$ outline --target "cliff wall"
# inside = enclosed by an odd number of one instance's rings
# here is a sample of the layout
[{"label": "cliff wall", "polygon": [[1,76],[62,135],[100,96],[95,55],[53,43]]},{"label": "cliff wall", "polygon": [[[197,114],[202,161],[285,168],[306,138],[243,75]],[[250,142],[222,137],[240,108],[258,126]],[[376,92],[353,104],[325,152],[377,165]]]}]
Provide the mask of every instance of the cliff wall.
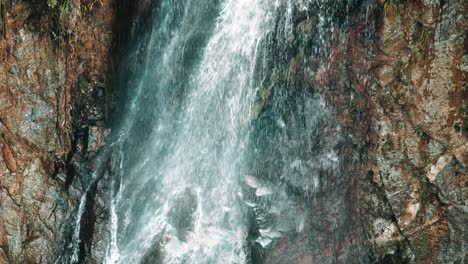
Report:
[{"label": "cliff wall", "polygon": [[82,174],[105,140],[109,98],[109,73],[111,69],[110,55],[113,38],[113,1],[77,0],[43,0],[0,1],[0,143],[1,147],[0,166],[0,263],[53,263],[58,256],[67,222],[72,218],[85,181]]},{"label": "cliff wall", "polygon": [[[330,178],[330,186],[322,189],[313,203],[299,192],[294,194],[301,207],[310,210],[313,220],[301,235],[281,238],[270,250],[259,250],[255,258],[266,263],[355,263],[367,262],[372,263],[465,263],[468,257],[468,144],[468,91],[468,3],[462,0],[446,1],[381,0],[377,1],[352,1],[346,22],[327,35],[326,55],[311,52],[309,46],[316,42],[319,28],[318,17],[297,12],[294,21],[295,46],[271,77],[271,83],[284,83],[291,88],[287,103],[298,102],[292,97],[317,91],[330,108],[330,120],[323,125],[324,133],[341,139],[324,145],[333,148],[341,162],[339,179]],[[0,3],[0,263],[53,263],[62,250],[84,188],[89,184],[89,172],[95,168],[94,160],[109,134],[108,124],[120,116],[116,105],[125,100],[126,89],[124,77],[115,76],[113,84],[110,79],[111,73],[131,70],[138,61],[117,56],[114,50],[125,49],[125,43],[140,31],[145,31],[145,9],[151,1],[73,0],[5,0]],[[86,254],[89,260],[99,262],[104,254],[108,214],[106,206],[107,182],[103,181],[97,188],[85,214],[84,247],[80,254]],[[267,108],[272,93],[268,90],[262,96],[262,107]]]}]

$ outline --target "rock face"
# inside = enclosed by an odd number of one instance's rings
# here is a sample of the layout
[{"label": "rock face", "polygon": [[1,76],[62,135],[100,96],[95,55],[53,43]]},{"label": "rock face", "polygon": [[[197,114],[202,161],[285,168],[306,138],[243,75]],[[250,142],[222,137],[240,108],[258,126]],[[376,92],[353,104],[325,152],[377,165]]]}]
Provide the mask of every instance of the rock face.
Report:
[{"label": "rock face", "polygon": [[80,172],[93,157],[104,143],[106,134],[105,126],[107,109],[109,58],[112,39],[113,8],[110,1],[59,1],[15,0],[0,2],[1,17],[0,30],[0,187],[0,263],[53,263],[58,254],[67,221],[73,216],[82,189]]},{"label": "rock face", "polygon": [[[283,52],[286,56],[276,59],[273,70],[268,63],[259,98],[258,127],[272,125],[270,116],[283,115],[284,122],[277,124],[277,131],[287,125],[290,141],[280,141],[279,132],[260,136],[259,147],[266,146],[260,154],[269,155],[281,148],[290,148],[286,156],[298,158],[290,169],[295,178],[283,180],[288,196],[287,204],[293,204],[294,217],[285,219],[293,231],[274,241],[265,249],[253,245],[253,263],[465,263],[468,258],[468,79],[468,2],[463,0],[445,1],[357,1],[350,1],[345,12],[331,12],[337,26],[322,39],[316,39],[323,23],[320,17],[294,9],[294,39],[282,40],[273,35],[271,53]],[[73,0],[65,1],[13,0],[0,3],[0,263],[53,263],[62,252],[72,232],[79,200],[90,180],[89,172],[95,170],[100,156],[118,163],[118,158],[102,150],[109,132],[106,128],[109,117],[116,120],[119,114],[109,115],[109,108],[125,99],[125,77],[117,78],[114,91],[109,91],[110,55],[112,40],[118,49],[125,49],[124,42],[145,30],[145,19],[151,18],[151,1],[104,0],[98,1]],[[100,263],[105,252],[107,234],[109,173],[105,173],[102,180],[93,184],[83,217],[79,258],[81,262]],[[317,179],[301,172],[306,163],[299,159],[308,155],[304,160],[339,160],[339,167],[317,173],[321,188],[312,199],[308,194]],[[324,110],[306,108],[319,99],[326,102],[328,110],[311,122],[303,112]],[[251,158],[275,174],[278,164],[259,155]],[[138,60],[117,58],[122,72],[138,68]],[[325,120],[318,131],[297,132],[321,118]],[[149,263],[160,260],[160,250],[156,248],[144,260]],[[284,113],[269,102],[276,96],[279,103],[291,106]],[[308,147],[318,147],[327,152],[307,152]],[[252,227],[250,237],[259,237],[258,227]],[[181,199],[189,213],[195,206]],[[325,44],[319,52],[310,47]],[[284,97],[280,94],[282,87],[288,87]],[[300,217],[312,219],[303,224]]]},{"label": "rock face", "polygon": [[334,107],[344,130],[352,136],[351,154],[359,157],[354,161],[346,161],[346,157],[342,157],[345,166],[355,179],[349,180],[354,193],[351,214],[361,222],[362,233],[359,239],[368,252],[368,260],[383,263],[465,263],[467,258],[468,226],[467,188],[468,174],[467,162],[468,154],[467,102],[468,52],[467,13],[468,5],[466,1],[388,1],[366,7],[368,17],[353,13],[351,29],[336,32],[336,44],[331,44],[331,55],[315,74],[314,83],[327,102]]},{"label": "rock face", "polygon": [[[306,15],[295,9],[294,25],[293,54],[285,63],[287,70],[278,72],[288,77],[286,81],[304,90],[297,97],[304,97],[310,90],[319,92],[332,111],[328,120],[336,119],[341,128],[333,133],[326,124],[318,134],[326,134],[343,139],[332,147],[340,162],[340,168],[324,178],[332,182],[332,186],[323,185],[313,200],[301,192],[290,196],[303,203],[302,207],[310,210],[310,223],[306,224],[302,232],[287,234],[272,247],[254,252],[257,257],[253,262],[274,263],[465,263],[468,257],[468,184],[468,140],[467,82],[468,74],[468,3],[464,1],[388,1],[355,1],[349,5],[341,22],[339,17],[327,35],[320,34],[320,25],[313,11]],[[326,52],[307,52],[308,45],[316,45],[317,37],[322,37],[322,47]],[[262,95],[261,105],[272,98],[268,87]]]},{"label": "rock face", "polygon": [[392,232],[368,228],[375,243],[374,248],[379,255],[395,255],[396,249],[392,244],[405,249],[400,256],[418,263],[462,263],[467,261],[468,223],[468,162],[468,112],[466,107],[468,102],[467,80],[468,76],[468,23],[467,19],[468,3],[464,1],[439,2],[422,1],[418,3],[405,2],[398,6],[399,13],[383,15],[378,30],[380,40],[377,45],[373,62],[375,81],[370,85],[372,119],[371,132],[373,140],[369,153],[372,158],[368,164],[370,180],[374,186],[373,194],[364,197],[371,207],[385,204],[389,212],[369,215],[369,224],[384,220],[393,227]]}]

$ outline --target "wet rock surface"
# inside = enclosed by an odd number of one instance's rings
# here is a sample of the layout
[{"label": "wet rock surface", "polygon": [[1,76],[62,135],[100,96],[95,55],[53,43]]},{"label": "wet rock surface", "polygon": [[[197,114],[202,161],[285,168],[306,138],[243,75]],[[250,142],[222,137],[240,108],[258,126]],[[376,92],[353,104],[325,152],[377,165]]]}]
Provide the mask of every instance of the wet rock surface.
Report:
[{"label": "wet rock surface", "polygon": [[[283,83],[282,89],[298,87],[294,100],[278,102],[274,97],[278,87],[265,84],[260,96],[260,116],[271,111],[271,104],[295,105],[304,103],[296,99],[306,97],[308,93],[317,91],[326,103],[330,112],[325,119],[339,122],[338,130],[325,123],[317,133],[319,141],[325,141],[337,156],[340,165],[321,179],[321,188],[316,190],[313,198],[307,193],[294,193],[295,202],[290,204],[290,212],[300,208],[308,215],[303,231],[283,232],[268,247],[254,246],[252,262],[275,263],[465,263],[467,258],[467,241],[468,215],[466,206],[468,171],[466,160],[468,156],[467,103],[467,1],[394,1],[364,2],[356,1],[341,21],[331,22],[333,30],[320,25],[313,12],[304,16],[296,9],[294,37],[289,43],[272,43],[281,47],[291,45],[291,51],[282,57],[285,69],[275,69],[271,78],[276,78],[273,83]],[[257,174],[269,176],[274,185],[284,185],[279,176],[266,169]],[[274,139],[275,134],[262,137],[269,140],[270,150],[282,149]],[[302,187],[307,187],[307,181],[316,178],[315,170],[307,170],[313,172],[304,177]],[[252,240],[260,236],[260,225],[251,232]],[[283,164],[276,163],[272,168],[281,174]],[[253,211],[254,218],[263,215],[256,206]],[[305,115],[306,110],[293,112],[295,116]],[[331,186],[322,185],[324,179],[331,181]],[[342,139],[335,143],[330,142],[330,137]],[[323,50],[307,50],[322,45]],[[305,136],[300,142],[305,142],[311,137]],[[326,30],[327,34],[322,36],[319,30]],[[301,149],[309,149],[306,143]],[[302,157],[314,155],[303,153]],[[319,149],[328,148],[322,144]]]},{"label": "wet rock surface", "polygon": [[112,36],[112,10],[111,1],[66,1],[67,7],[63,1],[15,1],[0,1],[1,16],[0,37],[0,201],[0,263],[53,263],[58,255],[67,224],[75,211],[84,179],[80,173],[104,143],[108,132],[105,127],[107,109],[109,58]]},{"label": "wet rock surface", "polygon": [[[393,7],[388,2],[366,5],[367,17],[362,17],[363,9],[350,16],[351,26],[337,31],[331,42],[331,54],[313,75],[315,86],[327,102],[336,109],[337,116],[345,133],[349,133],[352,142],[346,153],[357,158],[351,160],[342,155],[344,170],[354,175],[348,180],[351,190],[350,217],[358,220],[353,232],[346,235],[346,239],[357,239],[358,244],[345,247],[366,249],[365,262],[390,263],[462,263],[466,261],[468,217],[466,206],[468,172],[466,167],[467,149],[467,117],[466,106],[468,95],[466,90],[467,76],[467,12],[467,1],[436,2],[422,1],[397,1]],[[315,263],[315,257],[300,261],[307,263]],[[343,254],[332,254],[339,259]]]}]

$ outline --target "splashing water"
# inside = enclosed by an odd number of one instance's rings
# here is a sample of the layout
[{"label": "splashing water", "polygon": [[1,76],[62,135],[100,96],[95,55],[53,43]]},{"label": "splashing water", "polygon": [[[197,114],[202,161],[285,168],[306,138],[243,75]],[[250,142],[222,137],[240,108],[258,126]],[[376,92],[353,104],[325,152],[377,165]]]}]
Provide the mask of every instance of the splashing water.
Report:
[{"label": "splashing water", "polygon": [[[298,257],[319,255],[324,243],[340,246],[348,231],[348,204],[343,189],[348,191],[349,175],[342,171],[340,147],[349,142],[341,130],[333,109],[326,105],[314,86],[317,79],[330,64],[328,60],[332,54],[331,43],[338,41],[348,31],[348,13],[357,7],[357,0],[159,0],[137,2],[143,6],[133,23],[128,53],[121,66],[121,75],[116,77],[127,93],[118,126],[113,128],[112,143],[101,150],[96,163],[98,168],[83,181],[84,192],[69,229],[63,251],[56,263],[78,264],[91,257],[108,264],[197,263],[291,263],[299,261]],[[109,237],[101,233],[101,225],[90,241],[87,215],[91,212],[95,197],[108,194],[106,187],[97,187],[104,176],[111,176],[109,210]],[[104,243],[96,245],[102,237],[108,238],[105,256],[101,250]]]},{"label": "splashing water", "polygon": [[[303,241],[301,252],[308,252],[307,236],[311,233],[311,217],[313,213],[314,193],[327,186],[342,182],[338,174],[339,161],[333,149],[339,140],[334,138],[339,130],[333,117],[316,91],[306,85],[302,75],[313,74],[306,56],[319,60],[329,53],[327,44],[333,36],[335,19],[340,9],[348,9],[348,1],[311,0],[162,0],[149,2],[151,10],[145,30],[136,31],[128,56],[129,71],[123,74],[128,95],[119,127],[114,130],[114,140],[100,157],[100,171],[93,174],[80,203],[65,253],[56,263],[80,263],[86,254],[81,239],[85,213],[91,187],[96,187],[109,162],[112,179],[110,191],[110,236],[104,263],[108,264],[149,263],[251,263],[258,247],[262,253],[272,249],[277,241],[289,235]],[[337,174],[330,182],[327,175]],[[323,128],[331,134],[323,136]]]},{"label": "splashing water", "polygon": [[[131,152],[119,166],[123,172],[111,206],[111,218],[112,236],[106,263],[138,263],[157,259],[164,263],[245,263],[244,245],[247,233],[242,210],[238,203],[238,180],[242,172],[242,160],[248,134],[248,123],[253,111],[254,83],[253,79],[257,52],[261,47],[260,40],[271,28],[275,6],[267,0],[229,0],[217,7],[216,1],[189,1],[182,5],[172,5],[171,1],[163,1],[160,10],[162,17],[156,18],[161,22],[152,34],[148,54],[148,62],[136,87],[136,93],[122,133],[124,150]],[[212,28],[198,17],[204,15],[199,9],[211,3],[220,13]],[[177,76],[181,61],[193,63],[191,68],[184,65],[183,74],[189,76],[179,88],[181,74]],[[144,146],[134,142],[134,131],[144,130]],[[203,49],[193,50],[194,40],[206,45]],[[151,115],[150,119],[138,120],[143,113]],[[199,62],[190,62],[197,52],[199,52]],[[205,36],[197,35],[196,30],[205,32]]]}]

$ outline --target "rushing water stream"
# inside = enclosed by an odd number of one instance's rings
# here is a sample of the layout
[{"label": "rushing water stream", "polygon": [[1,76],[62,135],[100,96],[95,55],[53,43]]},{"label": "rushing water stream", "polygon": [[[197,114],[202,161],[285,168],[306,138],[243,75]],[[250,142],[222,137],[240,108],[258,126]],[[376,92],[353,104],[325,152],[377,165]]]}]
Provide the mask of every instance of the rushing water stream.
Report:
[{"label": "rushing water stream", "polygon": [[[220,14],[210,36],[197,61],[191,69],[184,65],[180,65],[180,56],[196,56],[196,54],[183,54],[194,51],[192,38],[199,38],[201,43],[206,36],[195,35],[211,30],[202,16],[207,5],[217,5],[214,1],[188,1],[184,4],[175,4],[171,1],[163,1],[159,11],[164,17],[153,33],[151,44],[148,64],[137,88],[138,94],[130,111],[131,120],[147,111],[153,113],[154,119],[144,122],[151,122],[152,127],[148,129],[144,144],[137,149],[139,158],[123,175],[120,189],[113,204],[115,228],[112,232],[115,237],[106,263],[138,263],[149,250],[154,250],[154,244],[164,240],[164,263],[241,263],[245,261],[243,245],[246,235],[245,225],[237,199],[239,189],[238,180],[240,175],[249,119],[252,112],[252,79],[256,55],[262,34],[268,31],[270,11],[274,6],[266,1],[239,0],[223,2],[219,8]],[[187,72],[186,91],[177,91],[179,82],[176,72],[180,66]],[[141,129],[138,122],[131,122],[129,129]],[[177,26],[170,28],[175,19]],[[167,43],[159,43],[167,37]]]},{"label": "rushing water stream", "polygon": [[[164,250],[164,263],[244,263],[246,258],[243,246],[247,232],[242,210],[237,197],[240,190],[238,182],[243,171],[242,167],[250,120],[253,113],[253,74],[258,50],[262,48],[260,44],[263,35],[271,29],[275,3],[259,0],[239,0],[222,2],[210,1],[161,1],[154,30],[151,37],[146,67],[135,89],[136,95],[128,117],[128,129],[122,136],[131,141],[135,130],[144,130],[144,143],[133,150],[139,153],[130,155],[130,165],[125,163],[120,188],[112,205],[113,215],[113,239],[106,263],[137,263]],[[149,115],[153,118],[138,122],[139,115]],[[218,12],[219,16],[215,19],[205,18]]]},{"label": "rushing water stream", "polygon": [[[314,91],[305,91],[293,78],[298,78],[285,62],[292,60],[300,67],[302,56],[324,51],[324,30],[332,31],[326,5],[320,1],[291,0],[162,0],[153,2],[150,31],[129,53],[138,60],[127,85],[129,97],[127,107],[113,144],[113,169],[110,208],[110,240],[105,258],[106,264],[148,263],[255,263],[252,247],[268,248],[274,240],[288,233],[305,232],[311,211],[304,203],[313,203],[313,193],[328,180],[319,175],[335,171],[339,162],[331,146],[337,142],[331,139],[324,143],[317,130],[328,125],[331,135],[337,128],[319,96]],[[315,5],[316,19],[315,45],[293,52],[292,47],[298,43],[293,33],[294,13],[306,14],[309,7]],[[74,248],[71,263],[78,262],[79,223],[69,248]],[[290,193],[299,193],[309,199],[299,201]],[[80,208],[81,212],[87,198],[84,194]],[[322,121],[327,118],[331,121],[324,125]],[[267,107],[265,102],[268,97],[271,102]],[[277,77],[285,72],[286,78]],[[310,30],[305,23],[304,31]]]}]

